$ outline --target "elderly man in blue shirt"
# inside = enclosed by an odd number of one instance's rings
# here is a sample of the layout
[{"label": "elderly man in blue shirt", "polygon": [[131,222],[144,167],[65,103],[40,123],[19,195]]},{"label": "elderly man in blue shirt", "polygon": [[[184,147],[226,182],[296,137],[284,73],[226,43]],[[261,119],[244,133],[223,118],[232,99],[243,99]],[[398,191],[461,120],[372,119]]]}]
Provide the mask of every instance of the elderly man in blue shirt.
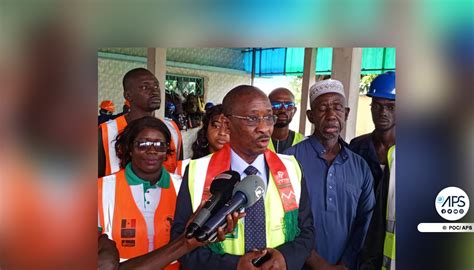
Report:
[{"label": "elderly man in blue shirt", "polygon": [[357,255],[360,251],[367,232],[375,202],[373,187],[373,177],[369,168],[363,158],[352,152],[340,138],[340,133],[345,125],[345,107],[346,101],[342,83],[336,80],[329,79],[318,82],[310,88],[310,98],[311,110],[307,110],[307,116],[310,122],[315,126],[313,134],[306,140],[286,150],[285,154],[294,155],[301,165],[305,175],[314,220],[315,236],[315,247],[305,265],[313,269],[356,269]]}]

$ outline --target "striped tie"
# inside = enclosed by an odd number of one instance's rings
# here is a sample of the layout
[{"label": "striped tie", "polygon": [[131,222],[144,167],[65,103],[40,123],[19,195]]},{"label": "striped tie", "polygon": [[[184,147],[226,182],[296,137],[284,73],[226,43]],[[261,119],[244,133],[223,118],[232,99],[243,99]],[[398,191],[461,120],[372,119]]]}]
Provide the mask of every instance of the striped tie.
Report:
[{"label": "striped tie", "polygon": [[[254,205],[250,207],[245,209],[246,214],[245,219],[245,251],[247,252],[253,249],[261,249],[266,247],[265,214],[264,198],[260,198]],[[250,175],[256,175],[259,170],[252,166],[248,166],[244,171],[245,174]]]}]

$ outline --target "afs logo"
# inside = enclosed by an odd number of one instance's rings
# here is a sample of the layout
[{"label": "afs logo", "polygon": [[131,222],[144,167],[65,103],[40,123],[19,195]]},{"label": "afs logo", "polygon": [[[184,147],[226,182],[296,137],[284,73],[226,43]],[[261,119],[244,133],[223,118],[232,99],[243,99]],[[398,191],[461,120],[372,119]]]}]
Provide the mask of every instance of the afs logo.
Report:
[{"label": "afs logo", "polygon": [[469,199],[466,193],[461,189],[457,187],[449,187],[440,191],[437,196],[435,202],[435,206],[438,213],[441,217],[447,220],[453,221],[458,220],[465,216],[468,211],[469,207]]}]

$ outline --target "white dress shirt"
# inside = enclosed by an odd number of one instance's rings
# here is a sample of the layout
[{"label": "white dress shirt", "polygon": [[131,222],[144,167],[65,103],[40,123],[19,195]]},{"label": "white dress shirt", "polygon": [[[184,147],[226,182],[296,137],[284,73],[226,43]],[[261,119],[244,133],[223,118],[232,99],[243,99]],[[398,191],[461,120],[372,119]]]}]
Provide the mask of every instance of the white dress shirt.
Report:
[{"label": "white dress shirt", "polygon": [[257,176],[263,177],[262,178],[266,184],[268,180],[266,167],[265,162],[264,154],[260,154],[251,164],[249,164],[245,161],[231,148],[231,169],[239,173],[241,177],[241,180],[247,176],[248,175],[244,173],[244,171],[247,167],[251,165],[257,169],[258,171]]}]

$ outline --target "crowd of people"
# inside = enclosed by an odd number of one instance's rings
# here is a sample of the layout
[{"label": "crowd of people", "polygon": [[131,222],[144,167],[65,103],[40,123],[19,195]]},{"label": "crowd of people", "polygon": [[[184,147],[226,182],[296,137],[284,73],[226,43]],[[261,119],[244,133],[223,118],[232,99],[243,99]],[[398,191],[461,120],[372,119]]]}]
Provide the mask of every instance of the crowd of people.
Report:
[{"label": "crowd of people", "polygon": [[[314,133],[307,137],[288,128],[296,112],[295,97],[287,88],[277,88],[268,95],[256,87],[242,84],[228,91],[221,104],[207,106],[202,125],[192,146],[192,157],[183,161],[183,145],[179,129],[172,119],[154,117],[152,113],[161,106],[161,89],[157,78],[148,69],[138,68],[127,72],[123,79],[124,98],[129,104],[130,111],[99,125],[99,176],[98,185],[99,269],[395,269],[394,149],[395,145],[395,72],[380,74],[372,83],[368,95],[372,98],[371,111],[375,129],[372,133],[355,138],[348,145],[341,136],[349,111],[343,84],[339,81],[331,79],[316,82],[309,90],[310,108],[305,114],[314,126]],[[207,201],[213,198],[211,183],[228,169],[234,171],[243,179],[259,176],[265,184],[265,194],[251,206],[229,211],[225,217],[225,226],[217,227],[217,239],[202,241],[185,235],[188,227]]]}]

